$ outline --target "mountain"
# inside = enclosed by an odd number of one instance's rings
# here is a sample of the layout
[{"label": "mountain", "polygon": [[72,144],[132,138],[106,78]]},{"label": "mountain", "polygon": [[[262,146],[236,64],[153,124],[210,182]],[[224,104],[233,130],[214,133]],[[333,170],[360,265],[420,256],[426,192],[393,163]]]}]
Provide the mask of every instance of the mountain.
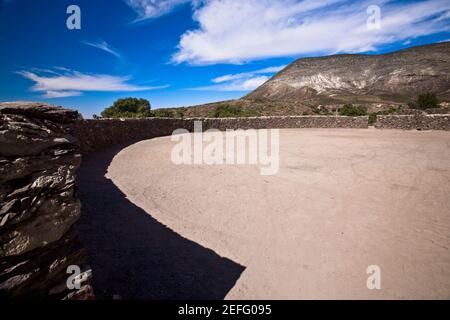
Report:
[{"label": "mountain", "polygon": [[204,117],[213,116],[218,108],[222,108],[243,110],[247,114],[260,116],[281,115],[333,114],[343,105],[348,103],[364,105],[369,113],[397,110],[401,112],[408,108],[408,103],[416,101],[418,93],[434,92],[450,114],[450,41],[434,44],[414,47],[390,53],[376,55],[360,54],[343,54],[321,57],[298,59],[289,65],[252,92],[240,99],[224,101],[182,108],[167,108],[162,110],[176,116],[181,113],[186,117]]},{"label": "mountain", "polygon": [[309,105],[320,104],[353,103],[406,103],[415,99],[418,93],[427,92],[435,92],[441,101],[450,101],[450,42],[444,42],[435,44],[414,47],[390,53],[377,55],[357,54],[343,54],[321,57],[299,59],[289,65],[251,93],[245,96],[244,99],[258,101],[265,100],[270,101],[301,102]]}]

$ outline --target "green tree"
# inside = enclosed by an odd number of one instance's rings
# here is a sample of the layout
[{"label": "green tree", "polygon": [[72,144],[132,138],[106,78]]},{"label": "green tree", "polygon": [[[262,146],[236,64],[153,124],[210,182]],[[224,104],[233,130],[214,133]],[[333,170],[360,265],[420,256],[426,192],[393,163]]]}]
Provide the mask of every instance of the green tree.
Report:
[{"label": "green tree", "polygon": [[101,116],[105,118],[141,118],[148,117],[152,116],[151,111],[151,106],[149,100],[143,99],[134,98],[128,97],[130,98],[125,98],[116,100],[113,105],[109,107],[102,111]]},{"label": "green tree", "polygon": [[439,101],[435,93],[427,92],[429,93],[423,93],[418,95],[417,100],[417,108],[420,109],[437,108],[439,104]]}]

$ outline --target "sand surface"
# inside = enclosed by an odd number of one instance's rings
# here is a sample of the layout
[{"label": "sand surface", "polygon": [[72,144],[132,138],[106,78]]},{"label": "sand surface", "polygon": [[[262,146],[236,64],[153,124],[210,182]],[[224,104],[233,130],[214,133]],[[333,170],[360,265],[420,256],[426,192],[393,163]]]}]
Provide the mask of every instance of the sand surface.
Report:
[{"label": "sand surface", "polygon": [[[225,299],[409,299],[450,298],[450,133],[385,130],[321,129],[280,129],[280,171],[274,176],[262,176],[256,165],[176,165],[171,162],[171,151],[175,143],[166,137],[138,142],[120,151],[109,164],[106,176],[130,201],[172,232],[243,267],[224,294]],[[367,277],[366,268],[375,264],[381,268],[381,290],[369,290],[366,285]],[[154,242],[141,245],[149,247],[155,246]],[[162,244],[166,239],[152,239]],[[92,168],[83,169],[87,176]],[[97,203],[100,209],[106,204]],[[166,271],[176,273],[176,268]]]}]

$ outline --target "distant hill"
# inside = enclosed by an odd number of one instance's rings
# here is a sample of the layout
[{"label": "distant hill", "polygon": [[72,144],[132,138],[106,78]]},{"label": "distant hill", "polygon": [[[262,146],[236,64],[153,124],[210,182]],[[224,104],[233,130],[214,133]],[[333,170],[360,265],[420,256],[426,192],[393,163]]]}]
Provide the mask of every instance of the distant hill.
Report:
[{"label": "distant hill", "polygon": [[292,63],[254,91],[243,98],[248,99],[264,99],[276,101],[301,101],[305,103],[389,103],[393,102],[404,103],[408,102],[419,93],[426,92],[435,92],[442,101],[450,101],[450,42],[414,47],[391,53],[378,55],[344,54],[314,58],[301,58]]},{"label": "distant hill", "polygon": [[348,103],[365,105],[370,113],[388,109],[392,106],[406,105],[415,100],[419,93],[434,92],[441,102],[450,102],[450,42],[443,42],[434,44],[414,47],[390,53],[377,55],[357,54],[343,54],[321,57],[299,59],[290,64],[258,88],[241,99],[225,101],[183,108],[184,116],[190,117],[201,116],[211,116],[216,108],[222,106],[238,107],[250,111],[256,115],[283,115],[322,114],[322,111],[333,112],[335,108]]}]

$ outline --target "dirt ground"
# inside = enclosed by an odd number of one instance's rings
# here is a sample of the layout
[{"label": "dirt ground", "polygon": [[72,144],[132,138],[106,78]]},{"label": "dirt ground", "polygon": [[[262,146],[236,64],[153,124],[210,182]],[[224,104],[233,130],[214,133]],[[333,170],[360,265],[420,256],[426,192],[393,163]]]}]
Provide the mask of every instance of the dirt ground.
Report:
[{"label": "dirt ground", "polygon": [[[256,165],[174,165],[170,157],[174,143],[167,137],[138,142],[118,152],[108,166],[106,176],[130,202],[173,233],[242,267],[232,278],[231,285],[221,287],[225,299],[450,299],[450,132],[359,129],[280,129],[280,171],[274,176],[262,176]],[[381,289],[368,290],[366,283],[369,274],[365,272],[370,265],[380,266],[381,274]],[[188,270],[157,265],[160,258],[156,255],[153,270],[159,268],[158,274],[184,272]],[[165,237],[140,244],[138,255],[155,246],[155,242],[165,243]],[[208,270],[208,260],[199,259],[194,253],[180,256],[180,264],[194,258]],[[147,231],[138,227],[123,228],[116,232],[134,234]],[[97,198],[96,205],[108,221],[105,200]],[[170,255],[183,255],[184,246],[172,246]],[[84,182],[90,184],[92,192],[102,193],[93,180]],[[87,178],[93,169],[88,164],[82,170]],[[125,222],[127,213],[121,210],[121,219]],[[218,268],[213,277],[221,278],[220,272]],[[84,220],[81,230],[89,230]],[[188,289],[182,297],[190,297]],[[104,238],[115,238],[113,233]],[[121,250],[133,252],[133,248]]]}]

